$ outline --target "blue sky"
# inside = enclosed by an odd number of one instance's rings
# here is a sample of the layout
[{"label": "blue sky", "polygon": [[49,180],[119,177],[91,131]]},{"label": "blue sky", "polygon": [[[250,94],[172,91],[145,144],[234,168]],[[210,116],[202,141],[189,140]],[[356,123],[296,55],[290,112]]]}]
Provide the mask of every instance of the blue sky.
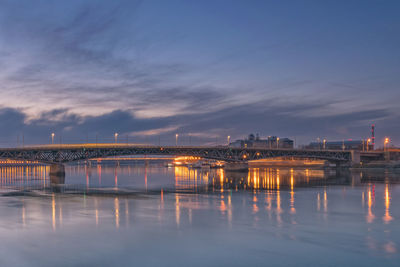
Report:
[{"label": "blue sky", "polygon": [[234,139],[241,138],[251,132],[264,136],[273,135],[295,138],[298,143],[307,143],[319,137],[331,140],[368,138],[370,123],[377,125],[377,144],[385,136],[390,136],[396,145],[400,145],[399,107],[400,35],[400,1],[174,1],[6,1],[0,0],[0,108],[1,146],[13,145],[23,135],[27,143],[48,142],[50,133],[54,132],[66,142],[94,140],[95,136],[105,141],[112,138],[114,132],[138,142],[150,142],[175,143],[175,132],[182,136],[181,142],[206,143],[224,142],[228,134]]}]

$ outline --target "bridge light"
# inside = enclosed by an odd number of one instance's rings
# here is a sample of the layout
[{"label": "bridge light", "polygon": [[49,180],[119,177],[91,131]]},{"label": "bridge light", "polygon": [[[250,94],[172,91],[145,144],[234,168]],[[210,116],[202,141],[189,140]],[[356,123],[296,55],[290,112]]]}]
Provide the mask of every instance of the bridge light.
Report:
[{"label": "bridge light", "polygon": [[370,137],[368,140],[367,138],[367,151],[369,151],[369,144],[371,141]]},{"label": "bridge light", "polygon": [[114,134],[115,142],[116,144],[118,141],[118,133],[116,133]]},{"label": "bridge light", "polygon": [[178,146],[178,140],[179,134],[177,134],[175,135],[176,139],[176,146]]},{"label": "bridge light", "polygon": [[52,144],[54,144],[54,141],[55,133],[52,133],[51,136],[52,140]]},{"label": "bridge light", "polygon": [[247,157],[246,153],[245,155],[244,153],[243,158],[246,159]]},{"label": "bridge light", "polygon": [[387,146],[388,143],[389,145],[390,140],[387,136],[384,141],[384,150],[386,150]]}]

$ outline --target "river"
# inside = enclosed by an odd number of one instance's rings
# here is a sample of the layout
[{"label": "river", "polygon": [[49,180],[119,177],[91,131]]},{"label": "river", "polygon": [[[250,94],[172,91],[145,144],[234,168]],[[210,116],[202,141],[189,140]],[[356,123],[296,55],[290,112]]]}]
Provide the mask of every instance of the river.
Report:
[{"label": "river", "polygon": [[66,166],[65,186],[49,178],[49,167],[43,166],[27,167],[0,167],[0,237],[0,266],[322,266],[398,266],[400,259],[400,174],[392,170],[381,170],[367,171],[298,169],[269,167],[252,168],[247,172],[225,172],[221,169],[189,169],[185,167],[165,167],[165,162],[158,161],[137,162],[78,164]]}]

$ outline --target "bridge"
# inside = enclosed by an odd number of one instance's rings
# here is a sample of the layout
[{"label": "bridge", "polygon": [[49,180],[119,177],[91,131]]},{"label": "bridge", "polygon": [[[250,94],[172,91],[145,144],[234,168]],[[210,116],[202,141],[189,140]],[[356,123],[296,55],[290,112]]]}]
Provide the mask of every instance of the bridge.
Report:
[{"label": "bridge", "polygon": [[244,163],[253,160],[282,157],[291,157],[324,160],[335,163],[359,163],[360,156],[351,151],[317,150],[291,149],[246,148],[233,148],[225,146],[160,146],[133,144],[75,144],[53,145],[44,145],[19,148],[0,148],[0,158],[4,158],[21,160],[36,161],[51,164],[60,164],[87,159],[108,157],[130,155],[152,155],[185,156],[193,156],[236,163]]},{"label": "bridge", "polygon": [[247,161],[271,158],[288,157],[303,158],[325,160],[336,164],[349,166],[360,162],[360,154],[355,151],[310,150],[294,149],[241,148],[233,148],[225,146],[160,146],[133,144],[126,144],[114,143],[112,144],[74,144],[52,145],[42,145],[19,148],[0,148],[0,158],[41,162],[43,163],[50,164],[50,178],[53,185],[63,184],[65,180],[65,170],[64,163],[97,158],[102,158],[129,155],[149,155],[172,156],[191,156],[224,161],[228,163],[224,166],[228,170],[248,170]]}]

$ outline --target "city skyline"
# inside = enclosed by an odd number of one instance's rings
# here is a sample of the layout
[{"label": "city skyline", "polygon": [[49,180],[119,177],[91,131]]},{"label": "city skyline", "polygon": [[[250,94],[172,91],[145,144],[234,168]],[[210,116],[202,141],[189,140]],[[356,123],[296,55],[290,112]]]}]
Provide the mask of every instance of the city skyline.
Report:
[{"label": "city skyline", "polygon": [[37,2],[25,1],[0,1],[2,7],[0,11],[0,85],[1,91],[0,108],[1,146],[13,145],[17,142],[36,143],[48,143],[53,132],[57,143],[62,136],[64,142],[78,140],[113,139],[116,131],[122,140],[127,136],[138,142],[161,140],[174,144],[176,135],[189,136],[192,143],[224,143],[228,135],[232,141],[254,133],[295,138],[298,144],[307,144],[319,137],[334,140],[369,138],[371,124],[376,124],[376,145],[383,146],[384,137],[390,137],[393,145],[400,145],[399,75],[400,60],[397,48],[400,42],[398,9],[400,5],[397,1],[346,1],[289,3],[266,1],[254,1],[250,4],[238,1],[100,1]]}]

